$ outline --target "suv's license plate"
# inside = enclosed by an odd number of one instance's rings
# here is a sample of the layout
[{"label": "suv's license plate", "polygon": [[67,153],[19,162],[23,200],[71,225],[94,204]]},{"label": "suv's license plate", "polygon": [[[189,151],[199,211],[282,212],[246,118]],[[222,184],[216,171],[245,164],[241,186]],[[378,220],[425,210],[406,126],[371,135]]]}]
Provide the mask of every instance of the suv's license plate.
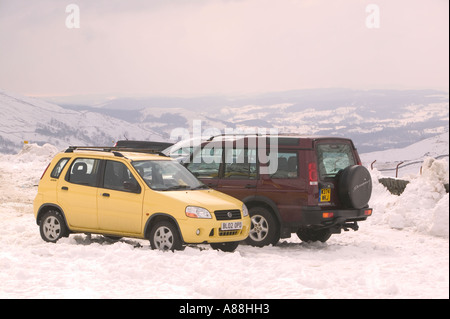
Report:
[{"label": "suv's license plate", "polygon": [[320,198],[320,202],[329,202],[331,198],[331,189],[329,188],[323,188],[325,189],[321,189]]},{"label": "suv's license plate", "polygon": [[221,225],[221,230],[238,230],[242,229],[242,222],[240,221],[238,222],[223,222]]}]

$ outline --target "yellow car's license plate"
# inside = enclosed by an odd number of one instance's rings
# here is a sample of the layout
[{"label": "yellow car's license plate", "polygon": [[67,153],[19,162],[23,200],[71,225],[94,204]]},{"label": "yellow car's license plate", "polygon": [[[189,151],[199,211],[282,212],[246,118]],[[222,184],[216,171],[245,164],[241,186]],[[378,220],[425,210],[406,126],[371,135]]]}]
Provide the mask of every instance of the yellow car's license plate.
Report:
[{"label": "yellow car's license plate", "polygon": [[241,221],[237,221],[239,222],[223,222],[221,225],[221,230],[238,230],[242,229],[243,225]]},{"label": "yellow car's license plate", "polygon": [[329,202],[331,198],[331,189],[329,188],[323,188],[325,189],[321,189],[320,196],[320,202]]}]

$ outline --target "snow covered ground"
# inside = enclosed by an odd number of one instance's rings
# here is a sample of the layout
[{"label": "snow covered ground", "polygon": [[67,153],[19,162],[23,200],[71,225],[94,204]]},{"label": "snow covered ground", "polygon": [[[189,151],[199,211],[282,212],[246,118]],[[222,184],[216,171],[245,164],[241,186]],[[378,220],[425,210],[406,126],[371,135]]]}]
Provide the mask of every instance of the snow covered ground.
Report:
[{"label": "snow covered ground", "polygon": [[423,174],[408,175],[410,182],[401,196],[392,195],[376,180],[383,174],[376,170],[372,171],[374,188],[370,204],[374,209],[373,216],[361,224],[358,232],[351,231],[332,236],[327,243],[303,243],[295,236],[274,246],[259,248],[242,245],[232,254],[213,250],[207,245],[187,248],[176,253],[151,250],[146,240],[126,239],[114,243],[100,236],[78,234],[62,239],[56,244],[45,243],[41,238],[32,211],[32,202],[37,190],[35,186],[47,164],[58,150],[52,146],[27,145],[18,155],[0,155],[0,298],[263,298],[449,298],[449,196],[441,184],[449,179],[448,165],[445,160],[425,159]]}]

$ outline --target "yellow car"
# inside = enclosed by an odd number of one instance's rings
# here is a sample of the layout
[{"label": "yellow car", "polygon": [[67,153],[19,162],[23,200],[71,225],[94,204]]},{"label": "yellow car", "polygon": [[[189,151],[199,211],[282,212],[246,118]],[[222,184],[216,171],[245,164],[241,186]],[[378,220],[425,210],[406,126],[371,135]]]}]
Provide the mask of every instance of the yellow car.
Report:
[{"label": "yellow car", "polygon": [[34,203],[34,212],[41,236],[44,241],[53,242],[72,233],[94,233],[116,238],[129,237],[149,239],[152,249],[171,250],[180,250],[184,244],[208,243],[215,249],[233,252],[241,241],[247,238],[250,228],[250,220],[247,209],[242,202],[232,197],[207,187],[179,163],[167,157],[153,154],[126,152],[113,148],[93,148],[69,147],[65,152],[57,154],[42,175]]}]

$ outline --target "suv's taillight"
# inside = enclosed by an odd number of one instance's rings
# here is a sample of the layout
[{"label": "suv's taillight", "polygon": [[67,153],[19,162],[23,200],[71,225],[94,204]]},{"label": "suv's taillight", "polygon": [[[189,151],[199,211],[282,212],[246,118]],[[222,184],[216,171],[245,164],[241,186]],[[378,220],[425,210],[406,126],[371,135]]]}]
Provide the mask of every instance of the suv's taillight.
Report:
[{"label": "suv's taillight", "polygon": [[49,163],[43,173],[40,179],[42,179],[44,176],[46,172],[50,165],[50,163]]},{"label": "suv's taillight", "polygon": [[312,185],[318,185],[318,178],[317,167],[316,163],[313,162],[308,164],[309,178],[309,184]]}]

